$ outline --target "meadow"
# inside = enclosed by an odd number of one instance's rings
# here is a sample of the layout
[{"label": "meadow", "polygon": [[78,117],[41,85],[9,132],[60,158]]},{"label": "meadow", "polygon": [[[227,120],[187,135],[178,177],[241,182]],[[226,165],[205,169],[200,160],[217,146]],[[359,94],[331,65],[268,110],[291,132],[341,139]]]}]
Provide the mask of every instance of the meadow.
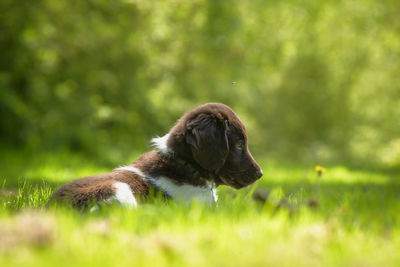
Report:
[{"label": "meadow", "polygon": [[37,154],[8,151],[2,154],[1,168],[0,227],[0,266],[216,266],[400,266],[400,184],[398,175],[394,172],[350,169],[342,166],[326,166],[326,171],[319,176],[313,165],[291,166],[258,159],[263,167],[264,175],[256,184],[238,191],[225,187],[220,187],[218,205],[210,207],[197,203],[187,206],[157,197],[133,210],[122,208],[118,206],[104,206],[97,212],[84,212],[64,207],[45,208],[46,202],[56,187],[62,183],[81,176],[104,172],[118,166],[117,162],[106,162],[90,159],[86,156],[67,152]]},{"label": "meadow", "polygon": [[[314,1],[285,0],[255,1],[175,0],[153,1],[142,0],[86,1],[52,0],[30,1],[1,0],[0,8],[0,267],[27,266],[318,266],[400,266],[400,37],[400,0]],[[221,102],[233,108],[247,127],[250,148],[265,175],[253,185],[238,191],[225,187],[219,188],[219,205],[210,207],[197,203],[187,206],[155,197],[133,210],[110,205],[92,213],[61,207],[46,207],[47,200],[58,186],[75,178],[105,172],[132,162],[140,153],[148,150],[148,140],[166,132],[185,111],[208,102]],[[314,168],[320,164],[327,170],[319,175]]]}]

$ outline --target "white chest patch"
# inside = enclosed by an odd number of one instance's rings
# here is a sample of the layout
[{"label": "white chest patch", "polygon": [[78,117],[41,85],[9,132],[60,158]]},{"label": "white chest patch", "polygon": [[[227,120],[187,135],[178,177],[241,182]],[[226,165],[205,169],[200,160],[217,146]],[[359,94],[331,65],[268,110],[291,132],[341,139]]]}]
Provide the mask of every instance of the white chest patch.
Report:
[{"label": "white chest patch", "polygon": [[127,170],[135,173],[145,178],[152,184],[170,196],[177,201],[182,201],[188,204],[189,203],[195,200],[201,202],[209,204],[215,203],[218,199],[216,187],[213,183],[209,183],[205,186],[195,186],[186,184],[180,185],[175,184],[172,180],[168,178],[163,176],[155,178],[147,175],[137,168],[132,166],[125,166],[115,169],[118,170]]},{"label": "white chest patch", "polygon": [[160,177],[157,179],[153,179],[152,183],[169,195],[174,199],[178,201],[182,201],[186,203],[189,203],[195,200],[201,202],[211,204],[217,201],[216,188],[211,183],[204,186],[195,186],[186,184],[178,185],[172,182],[171,179],[164,177]]}]

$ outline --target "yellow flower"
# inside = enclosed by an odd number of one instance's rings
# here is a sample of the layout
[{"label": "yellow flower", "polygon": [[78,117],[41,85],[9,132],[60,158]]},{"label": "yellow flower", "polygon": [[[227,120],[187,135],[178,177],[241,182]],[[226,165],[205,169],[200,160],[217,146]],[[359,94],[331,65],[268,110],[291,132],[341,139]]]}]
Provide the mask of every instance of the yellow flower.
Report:
[{"label": "yellow flower", "polygon": [[316,167],[315,165],[315,170],[318,174],[320,177],[322,174],[323,173],[327,170],[325,168],[319,165],[317,165]]}]

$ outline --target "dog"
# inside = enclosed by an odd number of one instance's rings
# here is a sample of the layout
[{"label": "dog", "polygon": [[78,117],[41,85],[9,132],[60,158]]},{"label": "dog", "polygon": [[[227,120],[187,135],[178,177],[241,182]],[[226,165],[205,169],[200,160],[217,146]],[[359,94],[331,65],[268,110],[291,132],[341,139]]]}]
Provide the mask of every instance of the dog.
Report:
[{"label": "dog", "polygon": [[177,122],[166,135],[152,139],[153,150],[142,155],[130,165],[117,168],[109,173],[86,177],[75,180],[61,186],[51,197],[51,201],[60,201],[68,203],[75,207],[86,208],[94,203],[98,203],[115,201],[124,206],[137,207],[137,199],[147,198],[151,192],[161,192],[165,197],[188,203],[194,200],[211,204],[217,201],[217,195],[216,186],[225,185],[238,189],[250,185],[262,176],[262,170],[251,155],[247,145],[247,134],[243,123],[230,107],[220,103],[208,103],[197,107],[185,113]]}]

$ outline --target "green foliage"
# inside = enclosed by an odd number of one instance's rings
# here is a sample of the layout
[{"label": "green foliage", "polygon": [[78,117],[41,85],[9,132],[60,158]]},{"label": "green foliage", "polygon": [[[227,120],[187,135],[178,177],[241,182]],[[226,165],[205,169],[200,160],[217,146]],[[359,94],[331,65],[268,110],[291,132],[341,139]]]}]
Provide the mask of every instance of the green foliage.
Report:
[{"label": "green foliage", "polygon": [[399,119],[400,115],[400,39],[399,2],[370,0],[350,1],[221,1],[209,0],[179,1],[175,0],[159,1],[130,0],[106,1],[21,1],[3,0],[0,4],[1,15],[0,24],[0,136],[2,144],[59,149],[64,147],[91,153],[114,148],[127,152],[144,150],[149,137],[163,134],[184,111],[196,105],[209,101],[220,101],[232,106],[240,115],[248,126],[251,144],[257,155],[268,155],[272,158],[322,162],[371,163],[397,167],[400,163]]}]

